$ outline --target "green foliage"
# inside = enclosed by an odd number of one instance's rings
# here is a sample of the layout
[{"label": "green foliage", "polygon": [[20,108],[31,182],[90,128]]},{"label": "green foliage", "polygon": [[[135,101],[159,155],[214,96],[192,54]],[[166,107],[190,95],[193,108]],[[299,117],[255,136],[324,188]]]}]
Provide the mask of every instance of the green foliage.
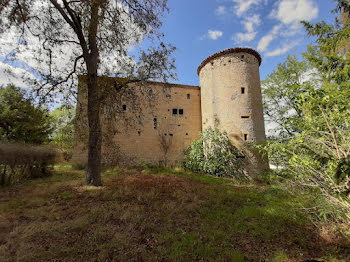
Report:
[{"label": "green foliage", "polygon": [[75,108],[65,106],[61,106],[53,111],[50,115],[53,121],[53,127],[54,129],[52,139],[52,144],[63,150],[65,160],[70,160],[72,153],[73,144],[74,138],[74,126],[75,112]]},{"label": "green foliage", "polygon": [[47,110],[34,105],[34,100],[25,97],[25,92],[19,88],[9,84],[7,87],[0,87],[0,140],[10,142],[17,142],[33,144],[42,144],[49,141],[49,137],[52,131],[50,118]]},{"label": "green foliage", "polygon": [[53,149],[43,146],[30,146],[22,144],[4,144],[0,143],[0,186],[8,185],[19,182],[23,182],[24,180],[31,179],[48,176],[51,174],[50,170],[55,162],[56,158],[56,153]]},{"label": "green foliage", "polygon": [[184,167],[194,172],[207,173],[216,176],[223,177],[248,178],[244,173],[242,167],[242,152],[232,145],[226,133],[222,133],[216,129],[209,128],[200,133],[200,138],[196,141],[192,142],[188,149],[185,152]]},{"label": "green foliage", "polygon": [[[285,62],[277,66],[276,70],[271,73],[266,79],[262,81],[263,91],[265,117],[267,121],[274,122],[278,126],[273,130],[276,136],[288,137],[301,132],[301,122],[303,119],[303,113],[301,106],[303,96],[311,89],[315,83],[315,77],[312,77],[310,65],[305,61],[298,61],[297,56],[288,56]],[[304,73],[309,71],[310,72],[307,77]]]},{"label": "green foliage", "polygon": [[[301,115],[297,122],[298,132],[292,133],[287,137],[279,137],[269,141],[266,149],[269,153],[270,160],[280,167],[278,171],[280,176],[285,178],[300,189],[310,190],[321,198],[315,212],[318,219],[330,219],[348,221],[350,217],[350,106],[350,58],[349,53],[350,47],[349,20],[344,20],[340,23],[338,22],[334,25],[328,25],[324,22],[314,25],[304,22],[305,27],[310,35],[317,36],[317,41],[304,55],[306,62],[312,66],[312,70],[318,74],[316,86],[308,83],[301,83],[296,106]],[[294,76],[293,70],[283,70],[283,67],[279,67],[276,73],[272,74],[265,82],[279,83],[284,96],[291,100],[295,99],[295,95],[289,93],[290,87],[285,80]],[[277,107],[280,102],[286,107],[285,111],[294,110],[294,106],[279,100],[274,100],[273,105],[267,104],[268,109]],[[267,86],[265,93],[269,94],[274,92],[274,86]],[[283,122],[290,122],[288,115],[282,115]],[[349,5],[344,10],[349,13]],[[277,76],[277,81],[273,78]]]}]

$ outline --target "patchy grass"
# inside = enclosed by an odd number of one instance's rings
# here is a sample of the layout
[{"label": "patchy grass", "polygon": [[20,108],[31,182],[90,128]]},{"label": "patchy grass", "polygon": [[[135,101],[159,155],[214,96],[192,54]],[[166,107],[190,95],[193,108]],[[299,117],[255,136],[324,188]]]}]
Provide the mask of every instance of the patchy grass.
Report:
[{"label": "patchy grass", "polygon": [[190,261],[301,261],[305,259],[318,259],[328,261],[350,261],[350,246],[347,240],[337,237],[328,237],[311,223],[300,209],[298,196],[293,196],[276,187],[263,185],[236,185],[233,180],[195,174],[178,169],[156,169],[148,168],[141,170],[107,170],[103,175],[104,186],[98,189],[84,186],[84,171],[73,171],[68,165],[56,167],[53,177],[32,181],[25,184],[1,189],[0,194],[0,261]]}]

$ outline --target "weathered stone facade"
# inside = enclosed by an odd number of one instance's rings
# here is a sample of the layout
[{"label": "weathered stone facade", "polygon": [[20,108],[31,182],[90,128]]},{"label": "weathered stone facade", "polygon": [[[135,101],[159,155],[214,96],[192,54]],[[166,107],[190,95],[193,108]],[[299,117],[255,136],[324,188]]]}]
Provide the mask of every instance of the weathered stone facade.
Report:
[{"label": "weathered stone facade", "polygon": [[[192,141],[198,138],[198,133],[209,126],[217,128],[222,131],[226,131],[236,146],[244,148],[245,142],[255,142],[265,141],[265,136],[259,70],[261,58],[257,52],[248,48],[232,48],[217,53],[209,57],[202,62],[198,69],[201,87],[165,83],[149,82],[130,85],[126,88],[116,91],[115,85],[118,79],[104,77],[100,81],[104,96],[101,117],[103,136],[102,150],[103,154],[103,162],[108,165],[138,165],[144,163],[159,164],[157,163],[176,164],[182,161],[184,151]],[[86,162],[87,156],[87,92],[84,77],[80,77],[79,82],[76,127],[76,138],[72,161],[79,162]]]}]

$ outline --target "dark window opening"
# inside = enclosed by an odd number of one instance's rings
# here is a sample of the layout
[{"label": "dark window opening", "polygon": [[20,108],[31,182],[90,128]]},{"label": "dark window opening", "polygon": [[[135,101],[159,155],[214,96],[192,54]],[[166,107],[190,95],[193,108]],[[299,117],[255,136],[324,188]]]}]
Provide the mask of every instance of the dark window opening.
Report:
[{"label": "dark window opening", "polygon": [[176,115],[178,111],[179,110],[175,108],[173,109],[172,110],[173,115]]},{"label": "dark window opening", "polygon": [[170,109],[167,110],[170,111]]},{"label": "dark window opening", "polygon": [[244,141],[247,141],[248,139],[248,134],[244,134]]},{"label": "dark window opening", "polygon": [[214,62],[211,62],[212,67],[214,64]]},{"label": "dark window opening", "polygon": [[244,56],[244,55],[242,55],[241,57],[243,60]]},{"label": "dark window opening", "polygon": [[167,136],[166,132],[165,134],[164,132],[164,136]]},{"label": "dark window opening", "polygon": [[232,60],[228,60],[229,64],[231,61]]},{"label": "dark window opening", "polygon": [[187,99],[190,99],[190,94],[187,94]]},{"label": "dark window opening", "polygon": [[241,89],[241,94],[245,94],[245,88],[243,86]]},{"label": "dark window opening", "polygon": [[126,105],[125,104],[122,106],[124,112],[125,110],[126,112]]},{"label": "dark window opening", "polygon": [[155,118],[153,119],[154,125],[154,129],[157,129],[157,118]]},{"label": "dark window opening", "polygon": [[243,115],[245,116],[241,116],[241,118],[245,118],[246,119],[251,117],[247,115]]},{"label": "dark window opening", "polygon": [[181,125],[178,125],[179,128]]},{"label": "dark window opening", "polygon": [[188,135],[188,133],[185,134]]},{"label": "dark window opening", "polygon": [[179,114],[182,115],[183,115],[184,111],[183,109],[179,109]]},{"label": "dark window opening", "polygon": [[140,136],[141,135],[141,131],[138,131],[138,135]]},{"label": "dark window opening", "polygon": [[174,135],[170,133],[169,136],[173,136]]}]

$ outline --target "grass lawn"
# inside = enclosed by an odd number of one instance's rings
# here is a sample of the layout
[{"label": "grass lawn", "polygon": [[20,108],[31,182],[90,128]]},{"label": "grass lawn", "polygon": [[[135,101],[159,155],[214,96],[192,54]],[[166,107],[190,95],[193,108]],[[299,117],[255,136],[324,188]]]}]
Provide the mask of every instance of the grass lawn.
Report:
[{"label": "grass lawn", "polygon": [[[84,171],[73,171],[69,166],[57,166],[52,177],[31,181],[24,184],[0,189],[0,261],[176,261],[300,261],[308,259],[317,259],[327,261],[350,261],[350,243],[328,230],[332,225],[324,225],[323,230],[313,225],[301,209],[300,203],[301,197],[291,195],[279,188],[265,185],[237,185],[231,180],[189,173],[181,170],[109,170],[103,174],[104,187],[96,189],[84,186]],[[307,200],[302,201],[307,205]]]}]

